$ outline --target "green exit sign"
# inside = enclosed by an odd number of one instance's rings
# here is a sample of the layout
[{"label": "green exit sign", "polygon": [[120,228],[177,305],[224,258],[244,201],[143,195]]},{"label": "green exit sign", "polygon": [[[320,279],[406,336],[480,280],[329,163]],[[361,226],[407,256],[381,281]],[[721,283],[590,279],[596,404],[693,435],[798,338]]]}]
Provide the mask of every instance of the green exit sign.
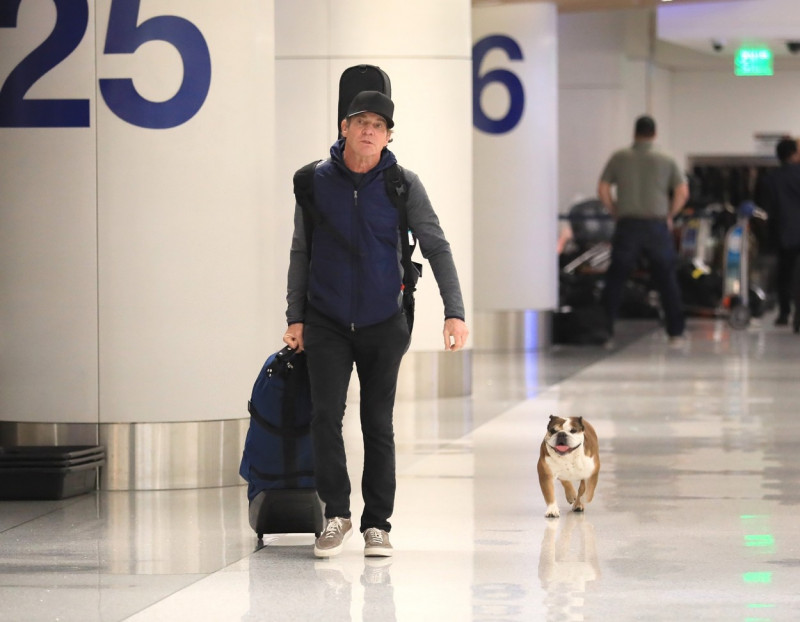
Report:
[{"label": "green exit sign", "polygon": [[773,54],[771,50],[767,48],[747,48],[743,47],[738,50],[735,57],[735,75],[740,76],[773,76]]}]

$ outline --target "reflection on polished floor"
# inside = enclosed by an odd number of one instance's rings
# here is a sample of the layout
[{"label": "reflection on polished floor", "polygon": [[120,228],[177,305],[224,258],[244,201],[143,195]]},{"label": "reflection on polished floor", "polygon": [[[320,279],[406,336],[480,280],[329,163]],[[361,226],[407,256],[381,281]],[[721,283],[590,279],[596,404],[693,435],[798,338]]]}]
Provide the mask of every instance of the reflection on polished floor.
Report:
[{"label": "reflection on polished floor", "polygon": [[[475,393],[472,398],[400,403],[397,408],[398,496],[392,536],[396,556],[384,563],[364,560],[360,538],[351,539],[342,555],[329,561],[313,559],[310,534],[267,537],[261,546],[248,526],[244,488],[93,494],[54,502],[0,502],[0,621],[215,621],[561,621],[692,620],[769,622],[800,619],[800,450],[800,336],[773,326],[770,316],[739,332],[716,320],[691,320],[688,342],[675,349],[649,321],[624,326],[631,336],[611,352],[598,347],[560,347],[545,353],[475,355]],[[569,513],[561,496],[561,519],[546,519],[536,472],[538,450],[549,414],[587,417],[600,437],[602,469],[596,498],[583,515]],[[360,469],[357,417],[349,416],[346,432],[355,491]]]}]

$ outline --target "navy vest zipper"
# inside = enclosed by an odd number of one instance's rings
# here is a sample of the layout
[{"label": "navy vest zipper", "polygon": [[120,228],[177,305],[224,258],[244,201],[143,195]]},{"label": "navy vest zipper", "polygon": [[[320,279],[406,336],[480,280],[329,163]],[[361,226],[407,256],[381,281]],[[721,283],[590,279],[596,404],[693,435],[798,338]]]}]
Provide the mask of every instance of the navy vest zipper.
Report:
[{"label": "navy vest zipper", "polygon": [[358,188],[356,187],[353,192],[353,200],[354,204],[352,230],[354,232],[353,245],[357,255],[353,259],[352,265],[351,296],[351,325],[350,323],[351,332],[355,332],[355,320],[358,304],[358,300],[359,264],[356,258],[359,254],[360,246],[359,242],[360,238],[359,231],[359,217]]}]

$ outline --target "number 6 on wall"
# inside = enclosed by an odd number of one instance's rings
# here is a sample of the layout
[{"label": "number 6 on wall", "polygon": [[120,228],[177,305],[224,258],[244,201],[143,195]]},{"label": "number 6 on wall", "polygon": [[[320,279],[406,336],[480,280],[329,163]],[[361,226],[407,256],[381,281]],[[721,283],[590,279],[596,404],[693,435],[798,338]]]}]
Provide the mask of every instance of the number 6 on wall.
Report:
[{"label": "number 6 on wall", "polygon": [[[511,131],[520,121],[524,112],[525,96],[524,89],[521,81],[514,73],[505,69],[494,69],[480,76],[480,67],[485,56],[494,49],[500,49],[506,52],[510,60],[523,60],[522,51],[518,43],[508,36],[502,35],[491,35],[475,43],[473,47],[473,125],[479,130],[493,134],[501,134]],[[481,104],[481,96],[484,89],[495,83],[501,85],[507,89],[509,100],[509,109],[505,116],[499,119],[492,119],[484,111]]]},{"label": "number 6 on wall", "polygon": [[181,56],[183,64],[183,80],[177,93],[168,101],[156,102],[145,99],[136,90],[131,78],[99,79],[99,85],[102,96],[111,111],[124,120],[136,126],[155,129],[171,128],[186,122],[197,113],[202,106],[210,88],[211,66],[209,49],[201,33],[194,24],[183,18],[175,16],[159,16],[151,18],[137,25],[140,4],[140,0],[112,0],[104,54],[132,54],[144,43],[152,41],[164,41],[174,46]]}]

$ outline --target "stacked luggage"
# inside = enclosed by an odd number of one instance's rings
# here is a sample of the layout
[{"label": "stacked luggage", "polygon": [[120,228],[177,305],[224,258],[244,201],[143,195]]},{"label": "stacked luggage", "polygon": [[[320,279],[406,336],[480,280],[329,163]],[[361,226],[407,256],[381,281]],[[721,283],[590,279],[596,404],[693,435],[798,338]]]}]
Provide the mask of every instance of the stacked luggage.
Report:
[{"label": "stacked luggage", "polygon": [[599,200],[587,200],[574,205],[565,219],[569,224],[572,236],[569,247],[559,256],[559,308],[553,316],[552,336],[555,344],[601,344],[609,338],[606,316],[600,302],[605,273],[610,262],[611,244],[615,223]]},{"label": "stacked luggage", "polygon": [[[568,221],[573,236],[559,257],[559,307],[553,318],[553,342],[559,344],[603,344],[609,337],[608,321],[601,303],[606,273],[610,264],[615,221],[599,200],[592,199],[576,203],[563,219]],[[641,257],[637,266],[624,285],[619,312],[619,318],[659,318],[660,308],[646,257]]]},{"label": "stacked luggage", "polygon": [[97,486],[98,469],[105,464],[105,450],[103,446],[10,446],[0,448],[0,500],[56,500],[75,496],[95,490]]}]

